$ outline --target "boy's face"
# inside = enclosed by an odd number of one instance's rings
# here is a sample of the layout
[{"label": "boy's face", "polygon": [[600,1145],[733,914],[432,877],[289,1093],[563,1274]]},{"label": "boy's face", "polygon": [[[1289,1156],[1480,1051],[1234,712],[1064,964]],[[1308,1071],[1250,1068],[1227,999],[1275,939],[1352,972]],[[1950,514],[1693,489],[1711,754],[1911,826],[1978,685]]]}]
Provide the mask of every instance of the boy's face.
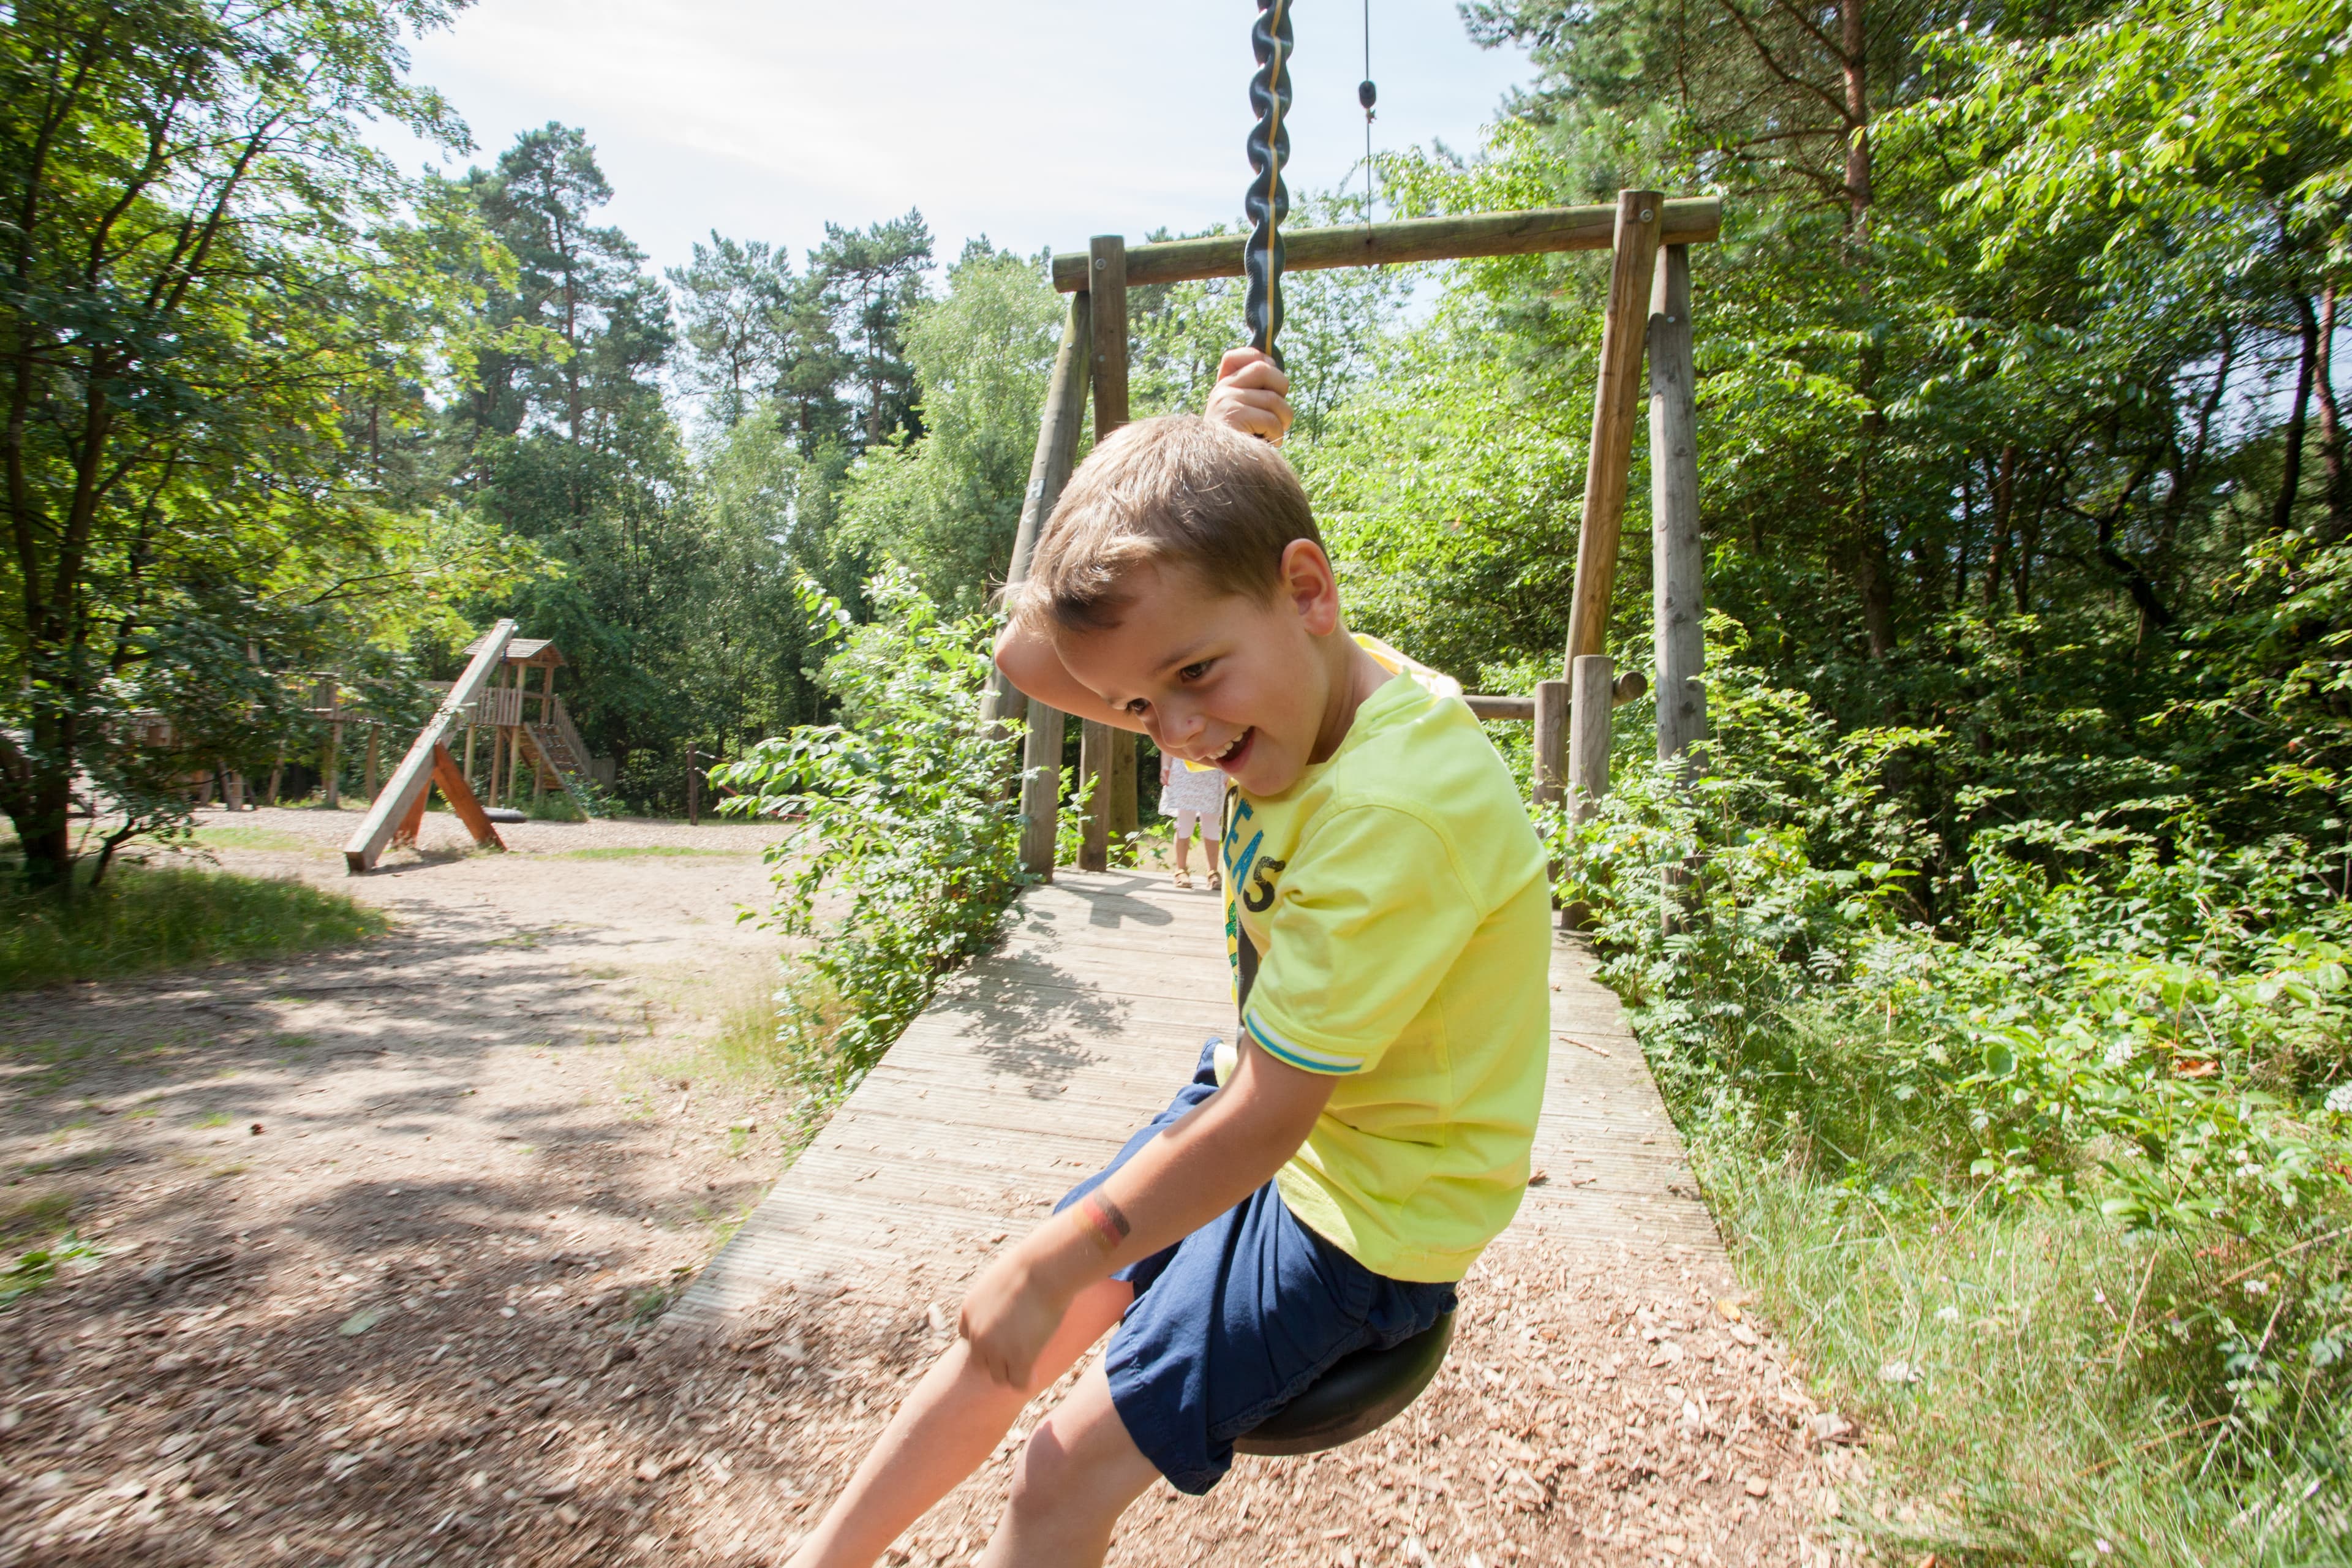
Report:
[{"label": "boy's face", "polygon": [[1286,552],[1282,583],[1265,599],[1212,590],[1189,569],[1138,568],[1131,584],[1134,595],[1118,626],[1093,633],[1057,633],[1055,645],[1070,674],[1110,705],[1131,712],[1161,750],[1193,762],[1214,763],[1252,795],[1275,795],[1295,784],[1308,764],[1327,757],[1345,731],[1344,714],[1332,735],[1334,672],[1329,643],[1340,626],[1337,591],[1321,550],[1302,540]]}]

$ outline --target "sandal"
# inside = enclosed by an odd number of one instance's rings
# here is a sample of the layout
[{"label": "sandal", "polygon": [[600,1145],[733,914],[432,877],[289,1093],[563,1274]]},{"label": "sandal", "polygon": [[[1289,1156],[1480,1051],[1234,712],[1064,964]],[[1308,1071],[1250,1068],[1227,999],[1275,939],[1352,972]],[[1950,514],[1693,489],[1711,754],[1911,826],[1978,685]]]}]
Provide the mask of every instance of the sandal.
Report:
[{"label": "sandal", "polygon": [[1191,875],[1188,869],[1179,868],[1173,872],[1174,885],[1180,889],[1190,889],[1192,885]]},{"label": "sandal", "polygon": [[1208,874],[1206,884],[1208,890],[1214,891],[1222,890],[1222,876],[1220,871],[1212,869]]}]

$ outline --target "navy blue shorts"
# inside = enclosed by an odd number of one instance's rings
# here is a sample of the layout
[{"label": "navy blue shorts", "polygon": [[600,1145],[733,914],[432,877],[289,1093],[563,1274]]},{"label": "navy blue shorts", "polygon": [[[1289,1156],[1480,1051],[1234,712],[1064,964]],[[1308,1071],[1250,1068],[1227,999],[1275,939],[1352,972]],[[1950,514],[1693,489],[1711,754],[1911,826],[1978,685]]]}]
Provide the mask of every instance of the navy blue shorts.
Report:
[{"label": "navy blue shorts", "polygon": [[[1174,1487],[1194,1496],[1206,1493],[1232,1465],[1234,1439],[1276,1414],[1345,1355],[1365,1347],[1392,1345],[1426,1329],[1456,1303],[1454,1285],[1398,1281],[1374,1273],[1294,1217],[1270,1182],[1229,1212],[1171,1247],[1117,1272],[1138,1294],[1110,1339],[1105,1365],[1114,1405],[1137,1447]],[[1163,1112],[1129,1141],[1108,1167],[1076,1186],[1056,1205],[1057,1212],[1096,1187],[1160,1132],[1215,1092],[1213,1037],[1204,1048],[1195,1075]]]}]

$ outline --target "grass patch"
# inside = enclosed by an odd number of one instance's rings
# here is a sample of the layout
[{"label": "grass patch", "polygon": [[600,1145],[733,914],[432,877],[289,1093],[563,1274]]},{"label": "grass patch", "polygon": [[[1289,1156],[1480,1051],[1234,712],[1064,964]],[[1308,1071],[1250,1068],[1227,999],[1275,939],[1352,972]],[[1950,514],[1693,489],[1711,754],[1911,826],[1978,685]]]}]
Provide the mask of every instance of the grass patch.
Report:
[{"label": "grass patch", "polygon": [[1879,1487],[1916,1509],[1911,1522],[1895,1524],[1865,1497],[1850,1498],[1845,1524],[1873,1541],[1882,1560],[1979,1564],[2300,1564],[2330,1560],[2326,1543],[2352,1537],[2352,1514],[2341,1479],[2352,1421],[2316,1384],[2326,1370],[2296,1353],[2280,1372],[2291,1399],[2231,1401],[2217,1392],[2233,1385],[2205,1304],[2233,1297],[2277,1326],[2252,1359],[2280,1361],[2289,1327],[2266,1304],[2341,1300],[2349,1234],[2279,1260],[2210,1231],[2149,1233],[2100,1212],[2109,1179],[2085,1160],[2079,1202],[2033,1188],[2012,1194],[1958,1180],[1934,1116],[1864,1074],[1830,1027],[1795,1030],[1820,1100],[1783,1102],[1780,1115],[1731,1115],[1664,1073],[1698,1173],[1744,1281],[1803,1354],[1811,1392],[1868,1435]]},{"label": "grass patch", "polygon": [[0,1215],[0,1247],[13,1247],[31,1237],[51,1235],[60,1230],[75,1207],[76,1200],[69,1192],[53,1191],[22,1201]]},{"label": "grass patch", "polygon": [[0,896],[0,991],[271,956],[287,952],[344,945],[383,934],[391,923],[385,914],[342,895],[287,879],[256,878],[207,869],[119,865],[99,889],[79,889],[70,903],[40,894]]},{"label": "grass patch", "polygon": [[209,825],[199,829],[194,836],[194,843],[205,848],[312,853],[320,847],[298,836],[266,827],[237,825]]},{"label": "grass patch", "polygon": [[719,1012],[719,1026],[708,1047],[709,1053],[729,1075],[773,1080],[789,1077],[789,1060],[794,1047],[782,1037],[780,1005],[776,994],[779,979],[772,971],[766,970],[740,981]]},{"label": "grass patch", "polygon": [[26,1252],[9,1268],[0,1270],[0,1309],[15,1304],[16,1300],[51,1283],[60,1265],[70,1263],[91,1264],[101,1255],[100,1248],[69,1232],[47,1247]]},{"label": "grass patch", "polygon": [[590,847],[559,852],[551,858],[583,860],[606,860],[647,858],[744,858],[757,851],[716,849],[675,846],[638,846]]}]

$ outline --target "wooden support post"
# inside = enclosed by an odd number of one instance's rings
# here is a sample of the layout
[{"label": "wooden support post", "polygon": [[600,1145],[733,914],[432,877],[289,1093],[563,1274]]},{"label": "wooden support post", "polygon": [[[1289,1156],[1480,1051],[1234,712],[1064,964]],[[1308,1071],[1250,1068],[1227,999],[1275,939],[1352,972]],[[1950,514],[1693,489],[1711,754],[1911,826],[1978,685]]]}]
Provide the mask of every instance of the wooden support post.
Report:
[{"label": "wooden support post", "polygon": [[1618,201],[1611,284],[1603,321],[1600,362],[1564,673],[1573,682],[1576,659],[1604,651],[1629,468],[1642,357],[1664,200],[1659,192],[1622,191]]},{"label": "wooden support post", "polygon": [[1533,798],[1538,805],[1562,800],[1567,778],[1568,737],[1570,709],[1570,684],[1563,680],[1538,681],[1533,703],[1534,740]]},{"label": "wooden support post", "polygon": [[[1125,242],[1121,236],[1096,236],[1090,240],[1088,284],[1095,441],[1097,447],[1129,421],[1129,322]],[[1108,868],[1108,844],[1120,821],[1136,822],[1139,814],[1131,735],[1088,721],[1083,736],[1081,778],[1095,780],[1093,808],[1087,822],[1080,865],[1090,871]],[[1115,765],[1117,736],[1128,738],[1128,765],[1123,773]]]},{"label": "wooden support post", "polygon": [[339,809],[339,795],[340,744],[342,726],[340,720],[341,690],[339,679],[331,675],[328,679],[328,711],[320,758],[322,801],[327,809]]},{"label": "wooden support post", "polygon": [[1088,284],[1095,432],[1097,445],[1129,422],[1129,313],[1127,295],[1126,247],[1122,236],[1097,236],[1090,242]]},{"label": "wooden support post", "polygon": [[1041,702],[1029,705],[1023,759],[1024,775],[1022,795],[1024,822],[1019,861],[1024,872],[1050,882],[1056,856],[1062,755],[1066,714]]},{"label": "wooden support post", "polygon": [[1614,703],[1614,661],[1606,655],[1583,655],[1575,659],[1571,692],[1569,782],[1572,814],[1579,823],[1590,819],[1597,811],[1600,799],[1608,793],[1612,718]]},{"label": "wooden support post", "polygon": [[432,777],[454,812],[470,834],[477,847],[504,850],[506,847],[446,744],[436,746]]},{"label": "wooden support post", "polygon": [[1139,736],[1132,731],[1113,727],[1109,736],[1110,767],[1109,817],[1107,835],[1115,856],[1121,853],[1139,826],[1138,759]]},{"label": "wooden support post", "polygon": [[478,725],[469,720],[466,726],[462,772],[470,788],[476,774],[475,743]]},{"label": "wooden support post", "polygon": [[1663,246],[1656,258],[1648,339],[1654,565],[1654,626],[1657,685],[1657,757],[1673,760],[1705,735],[1703,584],[1704,559],[1699,514],[1699,483],[1696,447],[1695,366],[1688,247]]},{"label": "wooden support post", "polygon": [[[1008,589],[1024,581],[1038,536],[1071,472],[1087,404],[1091,367],[1089,355],[1091,294],[1080,291],[1069,300],[1060,344],[1053,369],[1007,575]],[[999,672],[992,673],[983,711],[983,721],[1020,720],[1027,712],[1027,698]]]},{"label": "wooden support post", "polygon": [[394,834],[392,842],[394,847],[415,847],[418,840],[430,794],[430,782],[428,778],[415,791],[409,805]]},{"label": "wooden support post", "polygon": [[[1533,799],[1538,807],[1559,802],[1564,798],[1567,777],[1568,742],[1571,708],[1570,682],[1559,680],[1538,681],[1532,702],[1533,733]],[[1556,888],[1561,865],[1556,858],[1548,863],[1548,881]],[[1552,902],[1559,907],[1556,893]]]},{"label": "wooden support post", "polygon": [[[1570,692],[1568,790],[1567,802],[1572,820],[1582,824],[1597,813],[1600,800],[1608,792],[1611,732],[1614,700],[1613,660],[1604,655],[1583,655],[1574,659]],[[1591,910],[1580,901],[1560,908],[1559,921],[1564,930],[1589,930]]]},{"label": "wooden support post", "polygon": [[1087,780],[1096,781],[1083,826],[1079,869],[1098,872],[1108,868],[1108,833],[1109,819],[1109,783],[1112,727],[1097,721],[1085,721],[1082,732],[1080,772],[1081,788]]},{"label": "wooden support post", "polygon": [[686,790],[689,826],[698,826],[699,794],[699,780],[697,765],[698,750],[690,744],[687,750]]},{"label": "wooden support post", "polygon": [[382,724],[378,721],[371,721],[368,726],[367,741],[365,752],[363,785],[366,797],[372,801],[376,794],[381,771],[380,759]]}]

